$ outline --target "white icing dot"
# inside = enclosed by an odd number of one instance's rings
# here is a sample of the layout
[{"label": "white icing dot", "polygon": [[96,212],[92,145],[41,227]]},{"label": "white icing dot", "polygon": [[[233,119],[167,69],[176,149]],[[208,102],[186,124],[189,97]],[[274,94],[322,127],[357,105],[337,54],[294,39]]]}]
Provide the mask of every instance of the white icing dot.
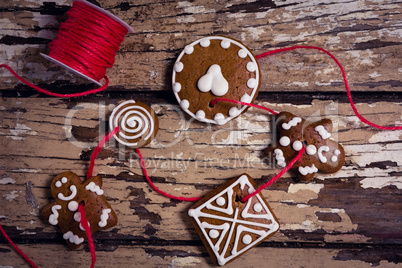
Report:
[{"label": "white icing dot", "polygon": [[184,66],[185,65],[181,62],[176,62],[174,65],[174,71],[179,72],[181,72],[183,70]]},{"label": "white icing dot", "polygon": [[279,142],[281,146],[288,146],[290,143],[290,138],[286,136],[284,136],[280,138]]},{"label": "white icing dot", "polygon": [[62,186],[62,183],[59,181],[58,180],[55,184],[55,186],[59,188],[60,187]]},{"label": "white icing dot", "polygon": [[248,62],[246,66],[246,69],[250,72],[255,72],[257,68],[256,69],[256,65],[252,62]]},{"label": "white icing dot", "polygon": [[226,201],[223,197],[218,197],[216,201],[217,205],[221,206],[225,205]]},{"label": "white icing dot", "polygon": [[335,155],[334,154],[331,158],[332,163],[333,162],[336,162],[338,159],[339,158]]},{"label": "white icing dot", "polygon": [[317,148],[313,145],[308,145],[306,149],[307,154],[309,155],[313,155],[317,152]]},{"label": "white icing dot", "polygon": [[262,210],[262,205],[259,203],[255,203],[257,204],[254,204],[253,208],[255,212],[261,212]]},{"label": "white icing dot", "polygon": [[218,123],[216,124],[222,125],[226,123],[226,121],[224,115],[222,113],[218,113],[214,116],[214,120]]},{"label": "white icing dot", "polygon": [[247,55],[247,51],[244,49],[240,49],[238,52],[238,56],[241,58],[245,58]]},{"label": "white icing dot", "polygon": [[210,40],[205,38],[206,39],[202,39],[200,42],[200,45],[203,47],[208,47],[210,44]]},{"label": "white icing dot", "polygon": [[256,87],[257,83],[257,80],[254,78],[250,78],[247,82],[247,87],[252,88]]},{"label": "white icing dot", "polygon": [[236,107],[232,107],[229,111],[229,116],[234,117],[238,116],[240,113],[240,112]]},{"label": "white icing dot", "polygon": [[180,105],[183,110],[184,109],[188,109],[190,104],[188,100],[184,99],[180,102]]},{"label": "white icing dot", "polygon": [[181,88],[181,84],[179,82],[175,82],[173,85],[173,91],[177,93],[180,92]]},{"label": "white icing dot", "polygon": [[241,100],[243,102],[245,102],[250,103],[252,99],[251,96],[246,93],[241,97],[240,101]]},{"label": "white icing dot", "polygon": [[194,50],[194,47],[189,45],[188,45],[184,48],[184,52],[187,54],[192,54]]},{"label": "white icing dot", "polygon": [[220,44],[222,48],[226,49],[230,47],[230,43],[231,44],[229,40],[223,40]]},{"label": "white icing dot", "polygon": [[68,179],[65,177],[64,176],[61,180],[61,181],[63,184],[66,183]]},{"label": "white icing dot", "polygon": [[74,211],[76,211],[77,210],[79,205],[78,204],[76,201],[72,201],[68,203],[68,209],[73,212]]},{"label": "white icing dot", "polygon": [[248,235],[244,235],[242,238],[243,245],[244,244],[246,244],[247,245],[251,243],[252,239],[252,238],[251,236],[247,234]]},{"label": "white icing dot", "polygon": [[196,213],[194,209],[190,209],[188,212],[188,215],[192,217],[195,217]]},{"label": "white icing dot", "polygon": [[334,152],[334,153],[336,156],[340,155],[341,151],[340,153],[340,150],[336,149]]},{"label": "white icing dot", "polygon": [[213,239],[217,238],[219,236],[219,232],[216,230],[213,229],[209,231],[209,236]]},{"label": "white icing dot", "polygon": [[80,212],[76,212],[74,215],[74,219],[76,222],[80,222],[81,220],[81,213]]},{"label": "white icing dot", "polygon": [[205,112],[202,110],[198,110],[195,115],[196,115],[196,118],[200,120],[200,119],[204,119],[205,117]]},{"label": "white icing dot", "polygon": [[303,148],[303,146],[302,142],[298,141],[294,141],[296,142],[293,142],[292,146],[294,150],[299,151]]}]

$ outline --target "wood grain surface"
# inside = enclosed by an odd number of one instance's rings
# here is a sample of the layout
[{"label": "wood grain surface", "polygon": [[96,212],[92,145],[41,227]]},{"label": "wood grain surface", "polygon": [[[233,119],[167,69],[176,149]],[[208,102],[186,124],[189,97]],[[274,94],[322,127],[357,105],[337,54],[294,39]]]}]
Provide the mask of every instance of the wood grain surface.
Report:
[{"label": "wood grain surface", "polygon": [[[59,229],[40,219],[40,209],[51,201],[50,182],[59,173],[70,170],[85,178],[92,150],[108,130],[108,119],[114,107],[121,101],[135,99],[151,105],[158,114],[160,129],[156,139],[142,151],[151,179],[163,190],[179,196],[202,196],[228,180],[246,172],[262,185],[279,172],[261,152],[274,141],[272,117],[265,112],[254,108],[223,126],[208,125],[191,120],[178,106],[170,87],[173,62],[186,44],[208,35],[225,35],[242,41],[257,55],[268,50],[296,45],[309,45],[322,47],[334,54],[345,67],[357,108],[368,119],[381,125],[402,125],[402,25],[402,3],[397,1],[358,0],[320,1],[289,0],[283,1],[205,1],[133,1],[111,0],[94,2],[128,23],[136,31],[126,37],[120,47],[114,67],[107,71],[112,85],[105,92],[80,98],[61,99],[45,96],[20,83],[5,69],[0,69],[0,220],[9,237],[40,267],[89,267],[91,259],[88,246],[76,251],[68,249]],[[402,260],[402,131],[379,131],[362,123],[354,114],[347,99],[340,70],[328,56],[318,51],[299,50],[269,56],[260,60],[262,84],[256,103],[278,111],[287,111],[312,120],[328,117],[334,122],[333,137],[345,147],[346,163],[336,174],[318,174],[313,181],[301,184],[290,172],[262,192],[281,223],[279,232],[232,263],[227,267],[400,267]],[[187,216],[191,203],[170,200],[153,191],[145,181],[135,150],[120,146],[112,139],[99,154],[93,173],[102,176],[105,195],[119,216],[119,222],[114,228],[94,234],[97,257],[96,267],[213,267],[212,262]],[[0,3],[0,63],[7,63],[21,76],[44,88],[61,93],[85,91],[96,86],[47,62],[38,53],[49,53],[48,43],[56,37],[60,23],[65,20],[72,1],[19,1],[5,0]],[[29,267],[0,236],[0,267]]]}]

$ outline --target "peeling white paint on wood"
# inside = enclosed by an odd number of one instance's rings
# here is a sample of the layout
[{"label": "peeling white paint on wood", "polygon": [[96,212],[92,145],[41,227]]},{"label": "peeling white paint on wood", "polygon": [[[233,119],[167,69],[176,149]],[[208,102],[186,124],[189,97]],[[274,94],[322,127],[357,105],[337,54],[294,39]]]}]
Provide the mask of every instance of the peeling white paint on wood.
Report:
[{"label": "peeling white paint on wood", "polygon": [[13,191],[12,191],[9,193],[2,196],[4,196],[6,200],[11,201],[12,201],[18,197],[20,195],[16,194],[19,192],[15,190]]},{"label": "peeling white paint on wood", "polygon": [[391,185],[397,187],[398,189],[402,189],[402,177],[375,177],[373,178],[367,178],[360,181],[361,187],[367,189],[367,188],[371,188],[380,189]]},{"label": "peeling white paint on wood", "polygon": [[300,183],[298,184],[290,184],[288,188],[288,193],[289,193],[293,194],[298,192],[299,191],[305,191],[303,190],[311,191],[317,194],[319,193],[322,188],[324,188],[324,184],[310,183],[302,184],[304,183]]},{"label": "peeling white paint on wood", "polygon": [[2,177],[0,180],[0,184],[15,184],[16,181],[10,177]]}]

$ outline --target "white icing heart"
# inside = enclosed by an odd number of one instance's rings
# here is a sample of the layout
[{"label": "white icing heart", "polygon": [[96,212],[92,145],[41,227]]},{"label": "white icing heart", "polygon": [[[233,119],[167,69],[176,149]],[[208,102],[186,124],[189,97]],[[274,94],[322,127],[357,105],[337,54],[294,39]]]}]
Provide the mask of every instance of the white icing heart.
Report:
[{"label": "white icing heart", "polygon": [[215,64],[213,64],[208,69],[206,74],[204,75],[198,80],[197,85],[198,89],[202,92],[206,92],[210,91],[216,96],[221,96],[225,95],[228,91],[229,87],[228,81],[224,78],[219,65]]}]

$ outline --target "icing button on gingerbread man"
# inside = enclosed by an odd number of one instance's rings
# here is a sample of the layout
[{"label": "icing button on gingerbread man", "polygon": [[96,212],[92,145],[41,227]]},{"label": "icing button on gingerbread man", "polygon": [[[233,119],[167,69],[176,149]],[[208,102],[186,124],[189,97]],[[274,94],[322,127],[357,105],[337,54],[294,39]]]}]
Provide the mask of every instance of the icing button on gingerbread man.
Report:
[{"label": "icing button on gingerbread man", "polygon": [[63,234],[63,237],[67,242],[71,249],[78,249],[87,237],[85,230],[81,224],[81,215],[78,211],[79,205],[82,201],[85,205],[85,211],[89,226],[92,233],[100,230],[109,228],[117,224],[117,217],[114,211],[103,195],[102,185],[102,181],[100,177],[94,176],[82,182],[76,174],[68,171],[60,174],[55,177],[51,184],[51,192],[55,201],[43,208],[42,213],[43,218],[53,225],[58,225]]},{"label": "icing button on gingerbread man", "polygon": [[264,151],[267,156],[274,156],[278,166],[283,168],[293,159],[294,159],[303,146],[306,146],[306,150],[300,159],[293,165],[291,169],[301,181],[308,181],[312,180],[318,171],[325,173],[333,173],[341,169],[345,161],[345,153],[343,147],[337,142],[331,139],[331,134],[333,126],[331,119],[324,119],[311,123],[306,123],[306,120],[296,116],[288,112],[280,112],[276,117],[277,130],[279,134],[278,142],[273,144]]}]

